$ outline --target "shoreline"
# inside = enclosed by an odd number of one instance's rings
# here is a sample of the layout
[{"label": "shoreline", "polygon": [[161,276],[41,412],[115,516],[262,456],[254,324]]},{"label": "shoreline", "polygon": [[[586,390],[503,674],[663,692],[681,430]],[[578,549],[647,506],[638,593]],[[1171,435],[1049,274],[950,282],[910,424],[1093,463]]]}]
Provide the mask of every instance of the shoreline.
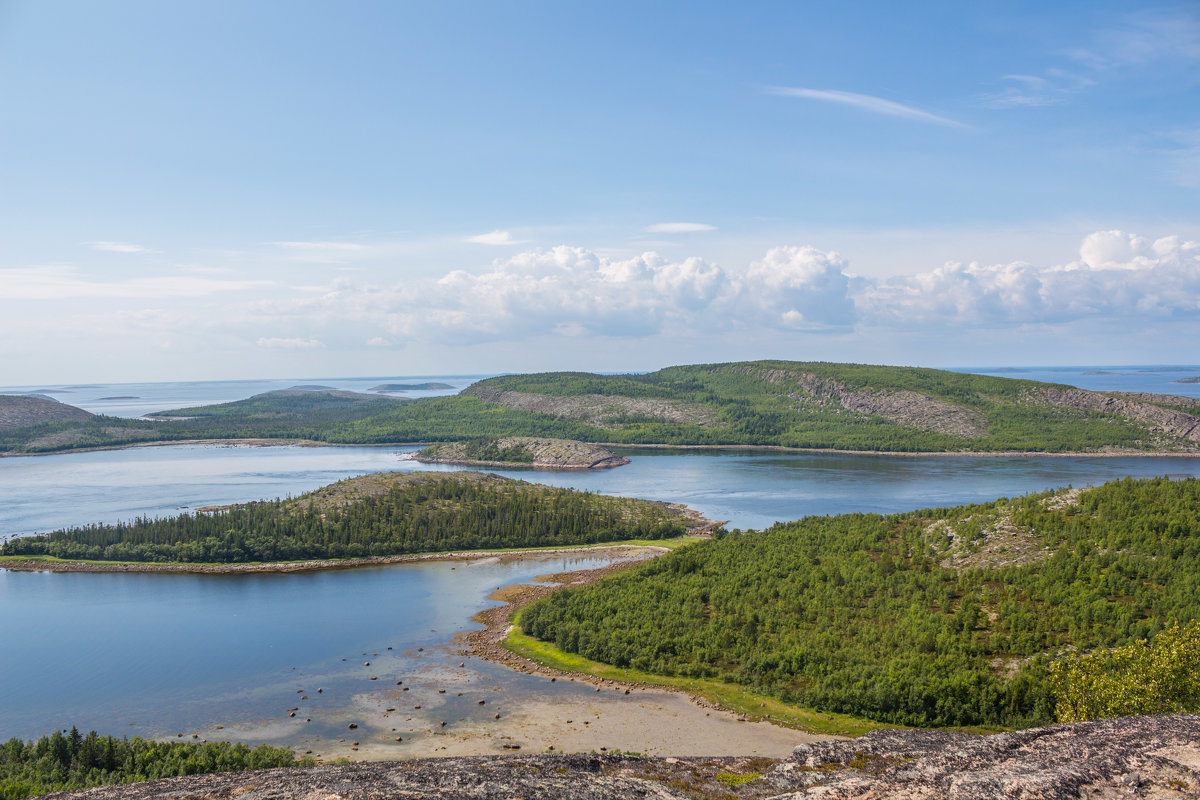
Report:
[{"label": "shoreline", "polygon": [[[604,567],[536,576],[534,584],[514,584],[499,588],[488,595],[489,600],[499,601],[501,605],[482,610],[471,617],[471,621],[485,627],[458,634],[456,639],[465,645],[462,652],[523,673],[590,684],[598,688],[621,690],[627,695],[636,690],[662,692],[684,697],[698,708],[715,710],[737,715],[738,721],[751,721],[750,717],[681,688],[665,684],[617,681],[583,672],[569,671],[547,666],[519,655],[502,645],[513,628],[512,617],[516,612],[533,602],[562,589],[588,585],[658,556],[624,560]],[[772,721],[768,715],[763,721],[782,727],[788,727]]]},{"label": "shoreline", "polygon": [[626,444],[607,442],[596,442],[592,444],[626,450],[692,450],[784,452],[788,453],[929,458],[935,457],[952,458],[1012,458],[1017,457],[1046,458],[1119,458],[1136,457],[1159,458],[1200,458],[1200,450],[1188,452],[1107,451],[1103,452],[994,451],[882,451],[792,447],[779,445],[755,445],[737,444],[715,445],[643,444]]},{"label": "shoreline", "polygon": [[230,564],[197,564],[134,562],[42,561],[34,559],[0,561],[0,569],[22,572],[89,573],[166,573],[189,574],[262,574],[312,572],[343,569],[351,569],[431,561],[466,561],[483,558],[522,557],[536,555],[552,555],[578,553],[603,553],[613,551],[649,551],[668,552],[670,548],[657,545],[637,543],[604,543],[602,544],[555,548],[529,548],[525,549],[415,554],[336,560],[331,559],[310,561]]},{"label": "shoreline", "polygon": [[[859,450],[750,444],[662,444],[606,442],[587,442],[600,446],[625,450],[695,450],[792,453],[925,458],[1200,458],[1200,449],[1189,452],[1108,451],[1104,452],[1073,451],[1069,452],[1025,451],[907,451]],[[319,441],[303,439],[249,438],[190,439],[142,441],[32,453],[11,451],[0,453],[0,458],[36,457],[173,445],[216,445],[262,447],[287,446],[310,447],[369,447],[378,448],[425,447],[434,443],[426,442],[352,443]],[[496,462],[495,466],[506,468],[526,467],[533,469],[535,465],[515,465]],[[552,467],[547,470],[578,470],[586,467]],[[426,463],[440,463],[455,465],[461,462],[437,462],[412,459]]]},{"label": "shoreline", "polygon": [[583,471],[597,469],[611,469],[630,463],[629,459],[621,457],[617,460],[607,458],[593,464],[554,464],[530,462],[519,462],[479,461],[460,459],[447,459],[423,457],[415,455],[410,460],[425,464],[434,464],[469,467],[490,467],[510,469],[522,469],[534,471]]}]

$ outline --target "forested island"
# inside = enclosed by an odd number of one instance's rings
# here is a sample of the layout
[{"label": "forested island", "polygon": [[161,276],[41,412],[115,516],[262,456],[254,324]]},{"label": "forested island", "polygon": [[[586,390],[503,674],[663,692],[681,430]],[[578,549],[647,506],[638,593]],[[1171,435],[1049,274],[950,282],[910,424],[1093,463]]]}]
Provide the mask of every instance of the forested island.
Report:
[{"label": "forested island", "polygon": [[7,411],[29,398],[0,397],[0,454],[27,454],[155,441],[261,438],[343,444],[428,443],[504,437],[558,438],[601,444],[676,446],[734,446],[905,453],[1200,453],[1200,400],[1172,395],[1088,391],[1065,385],[927,369],[814,362],[759,361],[672,367],[646,374],[608,375],[557,373],[505,376],[479,381],[455,396],[409,399],[306,387],[267,393],[232,403],[167,411],[139,420],[92,415],[66,405],[45,417]]},{"label": "forested island", "polygon": [[889,515],[857,514],[806,518],[760,531],[735,532],[661,556],[589,586],[561,590],[523,609],[519,622],[526,633],[597,662],[663,675],[717,678],[806,707],[903,725],[1024,727],[1056,720],[1200,709],[1200,538],[1200,480],[1123,480],[1082,491],[1070,490],[990,503]]},{"label": "forested island", "polygon": [[199,511],[161,519],[140,518],[128,523],[70,528],[43,535],[12,538],[0,547],[0,566],[14,567],[12,559],[47,557],[68,560],[203,564],[233,564],[383,557],[464,550],[575,546],[616,541],[670,539],[684,534],[691,522],[679,508],[660,503],[550,487],[484,473],[464,472],[379,473],[351,478],[291,499],[241,504],[212,512]]},{"label": "forested island", "polygon": [[628,464],[630,460],[605,448],[581,442],[561,439],[529,437],[496,437],[434,444],[419,451],[414,457],[416,461],[471,466],[521,466],[548,469],[602,469]]}]

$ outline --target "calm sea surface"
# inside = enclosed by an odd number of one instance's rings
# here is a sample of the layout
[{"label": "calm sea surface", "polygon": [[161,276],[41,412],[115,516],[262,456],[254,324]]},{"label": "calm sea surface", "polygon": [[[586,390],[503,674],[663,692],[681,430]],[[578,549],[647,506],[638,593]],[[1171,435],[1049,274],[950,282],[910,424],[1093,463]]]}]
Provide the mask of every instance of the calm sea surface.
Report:
[{"label": "calm sea surface", "polygon": [[[391,742],[390,727],[401,726],[410,745],[441,720],[476,722],[480,715],[508,712],[534,693],[557,692],[565,697],[588,691],[574,683],[555,684],[459,654],[449,639],[471,626],[470,616],[491,604],[485,598],[492,589],[546,573],[602,566],[605,559],[542,555],[528,558],[445,561],[305,574],[221,576],[21,573],[0,570],[0,739],[38,736],[71,725],[119,735],[161,736],[183,734],[315,747],[344,736],[351,721],[361,726],[354,739]],[[409,721],[381,719],[384,708],[403,705]],[[443,697],[437,688],[455,689]]]},{"label": "calm sea surface", "polygon": [[[543,558],[444,562],[298,575],[214,576],[15,573],[0,570],[0,738],[33,736],[70,724],[118,734],[213,736],[221,724],[220,736],[301,745],[345,735],[347,721],[358,721],[363,739],[395,736],[378,715],[402,695],[397,679],[427,699],[424,713],[479,722],[476,693],[516,706],[524,698],[586,692],[580,686],[522,675],[457,654],[450,641],[497,586],[568,568],[596,566],[596,559]],[[987,500],[1060,486],[1097,484],[1124,475],[1200,475],[1200,458],[967,458],[628,450],[634,462],[618,469],[579,473],[498,470],[517,478],[611,494],[682,502],[733,527],[758,528],[804,515],[860,511],[886,512]],[[352,475],[385,470],[439,469],[410,461],[411,448],[180,445],[0,460],[0,535],[16,535],[80,524],[176,513],[197,506],[294,495]],[[385,382],[421,382],[409,378],[251,382],[215,384],[139,384],[140,405],[122,407],[129,414],[235,398],[300,382],[364,390]],[[1197,368],[1140,368],[1004,371],[999,374],[1114,389],[1199,395],[1200,385],[1169,382],[1200,373]],[[111,386],[73,388],[57,398],[96,411],[117,412],[83,400],[136,393]],[[427,719],[410,711],[405,735],[419,738]],[[440,696],[433,687],[450,683],[459,688]]]}]

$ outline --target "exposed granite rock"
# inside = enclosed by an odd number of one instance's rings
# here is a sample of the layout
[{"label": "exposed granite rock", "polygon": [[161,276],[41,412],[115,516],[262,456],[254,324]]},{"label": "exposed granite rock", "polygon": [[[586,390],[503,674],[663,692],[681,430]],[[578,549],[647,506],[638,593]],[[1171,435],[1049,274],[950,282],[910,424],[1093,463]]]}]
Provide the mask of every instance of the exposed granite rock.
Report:
[{"label": "exposed granite rock", "polygon": [[786,396],[802,405],[814,404],[819,407],[839,406],[848,411],[881,417],[901,426],[963,438],[977,438],[987,435],[986,416],[976,409],[909,390],[888,390],[850,389],[838,380],[820,378],[811,373],[786,370],[751,367],[745,372],[770,383],[791,385],[795,389]]},{"label": "exposed granite rock", "polygon": [[855,739],[798,746],[792,758],[773,769],[763,780],[787,791],[780,798],[945,798],[949,800],[990,800],[994,798],[1043,799],[1141,797],[1163,798],[1200,797],[1200,714],[1134,717],[1054,726],[983,736],[937,731],[877,730]]},{"label": "exposed granite rock", "polygon": [[[503,466],[514,465],[548,469],[598,469],[615,467],[630,463],[629,459],[615,454],[601,446],[577,441],[553,438],[525,437],[512,436],[461,442],[448,442],[431,445],[415,454],[414,459],[426,463],[440,463],[473,466]],[[508,461],[480,459],[477,454],[485,452],[518,455]]]},{"label": "exposed granite rock", "polygon": [[866,390],[852,391],[846,390],[840,397],[841,405],[848,410],[880,416],[902,426],[964,438],[977,438],[987,435],[986,417],[978,410],[908,390]]},{"label": "exposed granite rock", "polygon": [[600,428],[620,429],[624,417],[652,418],[660,421],[704,426],[717,426],[720,418],[710,409],[702,406],[670,400],[614,395],[592,395],[560,396],[512,391],[501,391],[484,383],[474,385],[462,391],[464,395],[473,395],[485,401],[495,403],[511,409],[535,411],[561,419],[578,420]]},{"label": "exposed granite rock", "polygon": [[442,798],[446,800],[621,800],[628,798],[711,798],[764,797],[761,792],[736,792],[715,777],[720,774],[754,774],[741,764],[751,759],[655,759],[583,754],[579,755],[483,756],[284,769],[187,777],[50,795],[45,797],[96,800],[336,800],[380,800],[396,798]]},{"label": "exposed granite rock", "polygon": [[[1176,441],[1181,440],[1192,445],[1200,444],[1200,417],[1181,411],[1131,399],[1127,397],[1066,387],[1051,386],[1031,391],[1027,396],[1028,402],[1115,414],[1127,420],[1144,425],[1149,431]],[[1160,400],[1170,397],[1165,395],[1153,395]]]},{"label": "exposed granite rock", "polygon": [[458,800],[661,798],[772,798],[776,800],[867,798],[874,800],[990,800],[994,798],[1061,800],[1084,798],[1200,798],[1200,715],[1163,715],[1088,722],[982,736],[939,731],[878,730],[857,739],[813,743],[798,747],[791,758],[780,761],[744,758],[638,758],[600,754],[463,757],[272,770],[185,777],[46,796],[79,800],[378,800],[397,798],[442,798]]}]

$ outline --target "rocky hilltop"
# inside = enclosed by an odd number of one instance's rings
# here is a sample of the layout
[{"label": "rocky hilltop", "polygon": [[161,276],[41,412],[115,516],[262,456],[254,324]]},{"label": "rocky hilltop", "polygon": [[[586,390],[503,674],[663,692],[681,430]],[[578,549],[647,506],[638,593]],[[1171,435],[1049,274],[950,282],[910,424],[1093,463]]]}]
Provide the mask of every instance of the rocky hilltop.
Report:
[{"label": "rocky hilltop", "polygon": [[46,796],[77,800],[386,800],[393,798],[607,800],[617,798],[699,799],[703,798],[848,799],[987,800],[1004,797],[1050,800],[1088,798],[1200,798],[1200,714],[1124,718],[1024,730],[986,736],[925,730],[880,730],[855,739],[800,745],[790,758],[780,760],[741,758],[641,758],[600,754],[461,757],[284,769],[185,777]]},{"label": "rocky hilltop", "polygon": [[610,468],[630,463],[629,459],[615,454],[603,447],[578,441],[552,438],[522,437],[493,438],[433,444],[414,455],[415,460],[427,463],[437,463],[473,466],[524,466],[553,469],[587,469]]},{"label": "rocky hilltop", "polygon": [[928,369],[816,362],[758,361],[671,367],[647,374],[601,375],[582,373],[549,373],[503,376],[478,382],[461,393],[492,406],[556,421],[559,426],[579,430],[578,439],[626,443],[774,445],[805,448],[913,452],[1073,452],[1077,453],[1200,452],[1200,406],[1195,399],[1161,394],[1088,391],[1065,385]]},{"label": "rocky hilltop", "polygon": [[0,395],[0,430],[18,429],[52,422],[79,421],[90,419],[94,415],[84,410],[43,396],[25,395]]}]

